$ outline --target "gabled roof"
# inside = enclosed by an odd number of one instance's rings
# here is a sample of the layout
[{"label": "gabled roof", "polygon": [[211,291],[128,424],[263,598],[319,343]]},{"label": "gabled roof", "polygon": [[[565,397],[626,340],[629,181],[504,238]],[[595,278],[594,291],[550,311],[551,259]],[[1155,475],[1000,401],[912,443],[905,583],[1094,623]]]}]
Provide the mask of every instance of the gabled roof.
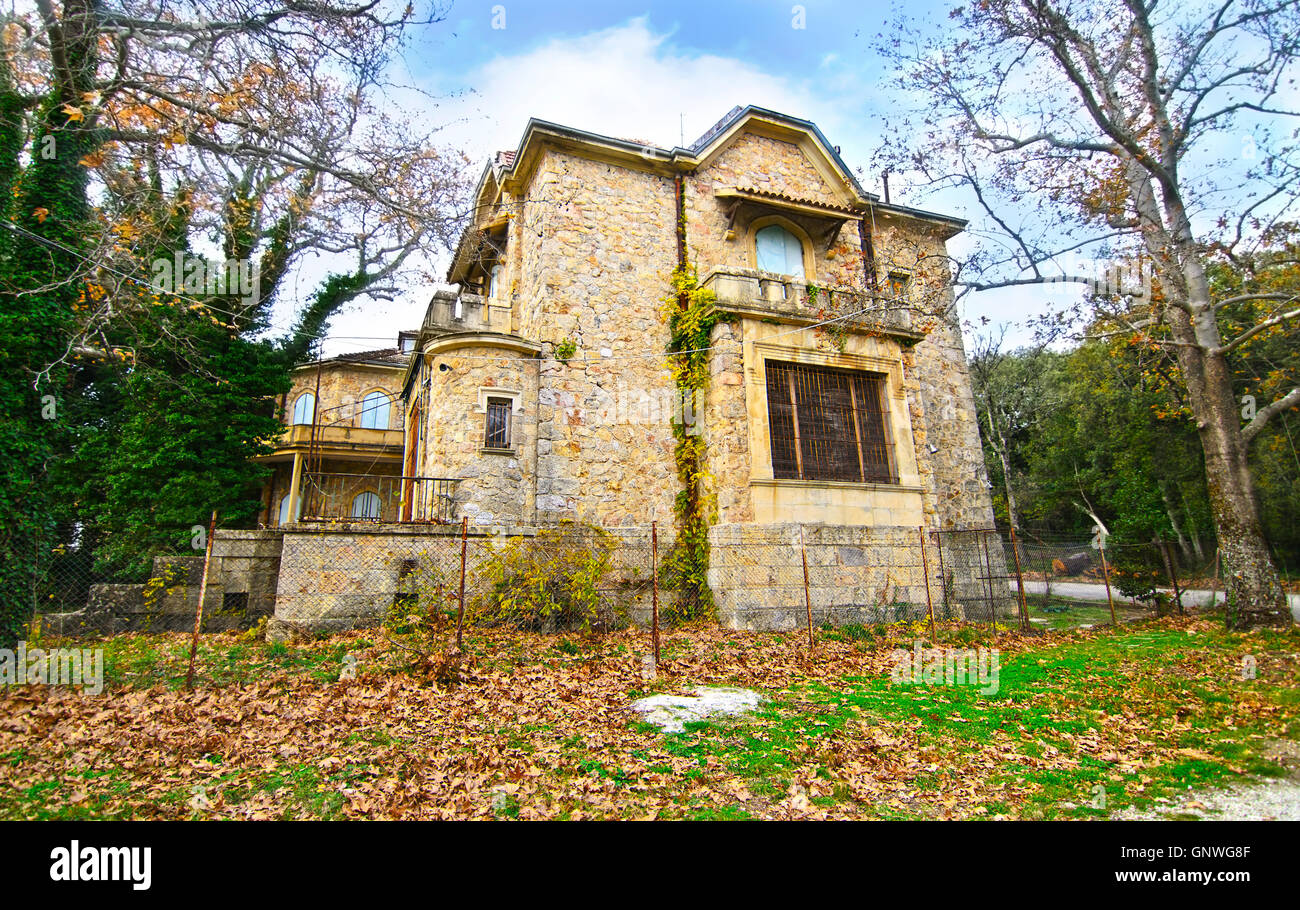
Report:
[{"label": "gabled roof", "polygon": [[[518,192],[527,182],[547,146],[570,150],[586,157],[667,176],[689,173],[708,166],[743,133],[756,133],[796,144],[835,192],[843,208],[862,212],[868,210],[936,224],[945,236],[953,236],[965,227],[966,220],[882,202],[879,196],[864,189],[834,147],[814,122],[754,105],[736,106],[688,147],[665,148],[646,143],[604,135],[535,118],[529,120],[516,150],[499,152],[485,166],[474,193],[475,215],[470,220],[477,225],[478,214],[491,208],[503,187]],[[463,258],[460,250],[448,275],[451,282]]]},{"label": "gabled roof", "polygon": [[730,144],[739,133],[747,131],[763,133],[798,144],[830,181],[843,187],[844,202],[861,205],[877,202],[879,197],[863,189],[836,150],[813,122],[753,105],[735,108],[688,147],[666,148],[591,132],[535,118],[529,120],[512,161],[505,166],[501,155],[485,170],[476,193],[479,203],[489,177],[508,183],[524,181],[536,163],[541,146],[547,144],[583,150],[586,154],[609,159],[625,165],[663,173],[686,173],[707,165]]},{"label": "gabled roof", "polygon": [[[700,160],[702,166],[718,154],[736,134],[747,129],[765,133],[778,132],[778,138],[793,139],[812,159],[822,157],[853,192],[856,202],[876,202],[880,197],[864,190],[841,157],[837,148],[829,142],[816,124],[811,121],[753,105],[737,106],[691,145],[691,149]],[[808,141],[799,141],[804,137],[811,138],[813,149]]]}]

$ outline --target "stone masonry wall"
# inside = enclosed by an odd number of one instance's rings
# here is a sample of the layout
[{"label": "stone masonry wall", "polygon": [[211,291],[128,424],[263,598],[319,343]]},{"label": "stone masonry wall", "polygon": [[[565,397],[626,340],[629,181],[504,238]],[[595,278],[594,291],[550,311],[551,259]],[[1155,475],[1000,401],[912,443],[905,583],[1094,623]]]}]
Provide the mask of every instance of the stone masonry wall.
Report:
[{"label": "stone masonry wall", "polygon": [[[787,630],[807,628],[810,608],[814,627],[829,622],[836,625],[925,620],[931,609],[937,619],[985,620],[991,607],[1000,622],[1014,620],[1018,604],[1005,578],[987,579],[1005,561],[997,538],[985,551],[986,540],[972,536],[943,537],[944,563],[942,569],[935,535],[926,534],[927,547],[923,551],[918,528],[780,524],[719,524],[710,530],[711,562],[709,577],[721,623],[725,628],[752,630]],[[804,558],[808,569],[807,595],[804,586]]]},{"label": "stone masonry wall", "polygon": [[[488,346],[468,346],[438,352],[429,357],[425,372],[431,387],[422,400],[427,438],[423,447],[424,459],[416,468],[421,476],[460,478],[455,494],[456,516],[467,516],[473,524],[483,526],[533,522],[535,488],[532,480],[536,473],[538,416],[538,360],[520,354]],[[485,398],[491,396],[512,398],[515,402],[511,422],[511,451],[507,453],[485,449]]]},{"label": "stone masonry wall", "polygon": [[[541,304],[521,313],[522,334],[546,345],[539,390],[536,491],[539,522],[567,519],[610,525],[671,520],[673,498],[677,490],[670,419],[674,387],[663,358],[668,332],[659,311],[675,264],[674,190],[671,180],[550,151],[533,183],[563,203],[548,206],[542,217],[547,230],[539,245],[542,268]],[[577,346],[576,356],[566,364],[554,359],[555,346],[568,338]]]}]

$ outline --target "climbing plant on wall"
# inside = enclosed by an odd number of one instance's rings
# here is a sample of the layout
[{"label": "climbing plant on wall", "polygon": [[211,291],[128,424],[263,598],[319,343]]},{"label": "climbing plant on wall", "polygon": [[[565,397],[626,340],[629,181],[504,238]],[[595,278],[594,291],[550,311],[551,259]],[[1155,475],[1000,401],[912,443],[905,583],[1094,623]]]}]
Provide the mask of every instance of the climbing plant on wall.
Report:
[{"label": "climbing plant on wall", "polygon": [[711,489],[711,479],[704,464],[705,442],[701,429],[699,409],[695,406],[709,385],[708,349],[713,327],[722,320],[713,291],[700,287],[695,268],[684,262],[672,274],[673,293],[664,300],[664,311],[669,330],[670,369],[683,407],[673,422],[675,465],[681,486],[674,503],[678,540],[665,562],[665,569],[678,593],[670,617],[679,622],[713,615],[714,605],[707,578],[709,562],[708,528],[716,510],[716,496]]}]

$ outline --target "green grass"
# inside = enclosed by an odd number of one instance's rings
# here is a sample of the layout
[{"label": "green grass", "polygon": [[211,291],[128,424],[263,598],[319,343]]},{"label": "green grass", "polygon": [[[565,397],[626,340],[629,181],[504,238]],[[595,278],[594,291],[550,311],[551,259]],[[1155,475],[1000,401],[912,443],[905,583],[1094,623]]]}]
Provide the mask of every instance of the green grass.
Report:
[{"label": "green grass", "polygon": [[[1074,635],[1026,640],[1001,658],[997,692],[985,695],[972,685],[902,685],[865,668],[865,661],[900,642],[898,627],[851,626],[818,631],[819,640],[849,645],[844,675],[794,675],[795,683],[772,692],[754,715],[687,724],[683,733],[667,734],[629,717],[632,746],[592,753],[579,717],[547,723],[495,714],[472,745],[440,732],[410,743],[378,713],[345,736],[348,764],[270,755],[274,764],[236,767],[217,755],[204,755],[197,773],[159,785],[115,765],[111,749],[86,766],[75,764],[71,746],[53,767],[43,745],[19,743],[0,754],[0,817],[54,819],[153,817],[160,803],[182,816],[203,817],[189,808],[196,784],[229,815],[268,811],[278,818],[338,818],[347,801],[340,791],[393,767],[385,756],[421,756],[431,749],[503,748],[522,755],[559,753],[558,758],[529,758],[545,771],[541,783],[553,793],[580,777],[599,782],[621,808],[646,788],[642,773],[669,778],[651,785],[671,793],[676,807],[664,817],[723,820],[765,816],[787,799],[792,785],[816,784],[807,794],[811,805],[864,818],[922,818],[945,814],[1022,818],[1102,818],[1124,806],[1149,807],[1157,798],[1250,775],[1275,776],[1286,771],[1264,753],[1274,738],[1300,739],[1300,690],[1295,677],[1300,631],[1238,633],[1211,624],[1152,621]],[[336,681],[346,653],[364,646],[356,637],[299,644],[268,644],[235,636],[211,636],[199,647],[198,680],[205,689],[276,676]],[[188,641],[136,634],[95,644],[105,649],[106,687],[179,687],[184,681]],[[497,649],[491,666],[508,674],[528,664],[571,668],[591,660],[592,674],[625,649],[575,635],[543,644],[549,656]],[[988,647],[995,640],[986,626],[941,630],[945,646]],[[862,789],[842,773],[847,760],[869,768],[888,787]],[[693,683],[665,673],[651,685],[627,680],[632,697]],[[495,818],[518,818],[524,808],[515,796],[503,794],[491,804]],[[1243,680],[1239,669],[1246,653],[1258,658],[1259,677]],[[665,642],[665,652],[689,657],[692,642],[684,637]],[[702,653],[722,662],[732,647],[712,640]],[[1106,808],[1092,805],[1099,788],[1105,792]],[[50,779],[36,779],[40,767],[56,769]],[[466,640],[490,653],[489,643]]]},{"label": "green grass", "polygon": [[[338,681],[347,652],[370,646],[364,639],[339,642],[312,642],[300,644],[270,643],[231,636],[220,639],[201,637],[195,664],[195,685],[203,687],[245,684],[277,673],[304,674],[320,682]],[[124,635],[91,642],[63,642],[53,639],[44,640],[41,646],[103,649],[104,687],[128,686],[134,688],[147,688],[158,684],[176,690],[184,685],[189,661],[189,642],[176,637],[167,638],[149,635]]]},{"label": "green grass", "polygon": [[[939,791],[956,785],[960,776],[941,772],[961,768],[964,757],[999,734],[1015,744],[1018,754],[1040,758],[1049,750],[1071,757],[1072,765],[1042,768],[1031,762],[1005,761],[987,777],[988,789],[1006,788],[1022,795],[1017,805],[993,798],[983,806],[987,814],[1039,818],[1096,818],[1127,805],[1149,806],[1156,797],[1199,786],[1239,779],[1242,774],[1277,775],[1284,770],[1259,754],[1269,734],[1262,723],[1243,723],[1233,716],[1238,694],[1249,685],[1271,703],[1295,708],[1296,689],[1262,679],[1246,681],[1233,677],[1233,657],[1225,661],[1222,673],[1208,677],[1185,674],[1189,660],[1222,658],[1240,649],[1240,636],[1221,631],[1200,634],[1193,643],[1183,630],[1121,629],[1012,656],[1001,663],[997,694],[981,695],[975,686],[896,685],[881,677],[846,678],[838,689],[810,682],[783,694],[750,719],[688,725],[685,733],[665,737],[671,753],[696,759],[701,766],[712,756],[745,781],[751,793],[774,800],[782,799],[795,771],[819,760],[849,723],[919,723],[921,746],[936,756],[941,773],[919,775],[910,785],[919,791]],[[1134,770],[1108,759],[1078,752],[1078,740],[1115,722],[1127,710],[1149,726],[1153,737],[1179,719],[1185,727],[1171,736],[1171,746],[1204,753],[1206,757],[1175,761]],[[1295,647],[1294,633],[1263,633],[1281,649]],[[1091,806],[1097,786],[1105,787],[1107,812]],[[1284,735],[1300,737],[1293,710]]]}]

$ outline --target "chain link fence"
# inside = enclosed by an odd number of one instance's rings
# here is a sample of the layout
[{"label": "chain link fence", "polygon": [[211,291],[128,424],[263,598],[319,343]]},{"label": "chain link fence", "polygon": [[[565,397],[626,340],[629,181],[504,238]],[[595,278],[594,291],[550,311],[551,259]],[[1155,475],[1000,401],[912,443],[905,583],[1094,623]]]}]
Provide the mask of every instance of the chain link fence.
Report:
[{"label": "chain link fence", "polygon": [[393,623],[403,626],[411,615],[453,617],[459,625],[486,625],[544,632],[580,628],[600,631],[629,626],[654,627],[657,612],[665,623],[711,612],[724,626],[741,630],[792,630],[825,625],[876,624],[933,618],[990,624],[1022,622],[1015,580],[1002,537],[995,530],[933,531],[788,525],[716,527],[709,535],[706,577],[691,580],[690,566],[702,564],[678,551],[674,531],[657,525],[601,528],[567,522],[553,527],[489,530],[458,525],[413,525],[338,522],[278,531],[217,531],[210,560],[192,553],[158,556],[146,580],[98,575],[85,557],[52,560],[38,599],[38,620],[45,632],[80,636],[193,630],[202,592],[202,630],[248,629],[265,619],[274,635],[321,635]]},{"label": "chain link fence", "polygon": [[1179,554],[1158,542],[1094,547],[1090,540],[1028,532],[1013,538],[994,529],[935,530],[807,525],[723,525],[710,529],[706,577],[692,581],[689,566],[702,564],[679,552],[673,531],[658,525],[602,528],[568,522],[544,528],[484,529],[461,525],[418,525],[338,522],[283,530],[217,531],[210,560],[193,553],[158,556],[147,579],[116,576],[98,571],[89,555],[65,549],[53,554],[35,591],[39,628],[58,636],[99,636],[127,632],[191,631],[201,611],[202,631],[249,629],[264,621],[273,635],[321,635],[379,626],[408,629],[418,621],[548,632],[582,629],[599,632],[631,626],[651,628],[697,615],[700,596],[718,623],[735,630],[780,631],[932,620],[1009,627],[1085,625],[1124,620],[1181,610],[1204,591],[1188,593]]},{"label": "chain link fence", "polygon": [[1026,529],[1018,538],[1018,552],[1028,599],[1046,613],[1062,613],[1090,600],[1114,606],[1117,621],[1186,612],[1190,607],[1203,608],[1222,601],[1224,585],[1216,552],[1199,544],[1179,543],[1154,538],[1147,541],[1121,541],[1108,536],[1103,543],[1097,534],[1090,537]]}]

